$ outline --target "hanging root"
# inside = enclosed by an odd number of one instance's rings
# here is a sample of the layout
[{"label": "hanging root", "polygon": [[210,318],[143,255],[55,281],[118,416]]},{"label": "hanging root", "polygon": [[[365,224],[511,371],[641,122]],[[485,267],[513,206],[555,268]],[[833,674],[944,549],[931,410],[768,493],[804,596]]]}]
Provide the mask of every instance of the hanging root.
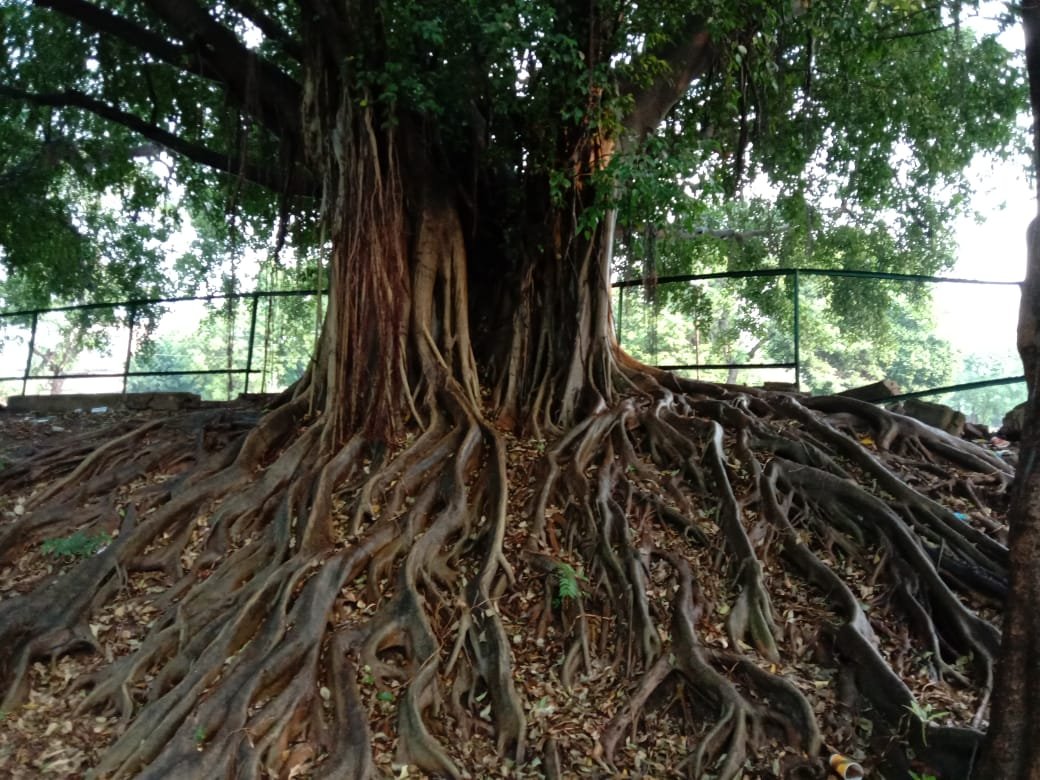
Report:
[{"label": "hanging root", "polygon": [[[29,511],[0,527],[7,572],[17,556],[40,556],[40,542],[80,530],[112,537],[95,554],[57,561],[56,573],[20,581],[17,594],[0,602],[0,709],[14,713],[30,694],[33,664],[77,653],[98,659],[68,685],[83,715],[119,715],[120,732],[95,761],[98,777],[256,777],[300,773],[371,778],[406,763],[437,777],[485,776],[487,755],[507,757],[518,776],[567,776],[577,764],[603,772],[730,778],[778,766],[791,777],[814,776],[827,749],[854,752],[870,766],[909,769],[908,744],[936,772],[953,778],[971,758],[954,738],[976,739],[985,714],[999,634],[991,621],[1008,578],[1000,517],[1011,475],[1003,462],[976,447],[877,408],[841,399],[812,399],[693,383],[643,371],[624,379],[637,393],[584,419],[545,446],[514,438],[490,427],[446,371],[415,404],[424,424],[390,448],[354,437],[340,444],[301,394],[255,423],[243,412],[151,422],[69,459],[47,451],[6,471],[0,488],[14,494],[44,476],[49,484],[26,501]],[[133,647],[115,654],[90,626],[126,603],[146,608]]]}]

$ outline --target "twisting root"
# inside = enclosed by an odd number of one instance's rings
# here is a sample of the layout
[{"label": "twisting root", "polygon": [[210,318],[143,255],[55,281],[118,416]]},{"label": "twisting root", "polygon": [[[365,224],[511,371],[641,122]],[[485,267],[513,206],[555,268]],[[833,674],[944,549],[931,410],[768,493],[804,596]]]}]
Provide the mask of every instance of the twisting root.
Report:
[{"label": "twisting root", "polygon": [[[0,709],[13,711],[27,698],[31,665],[79,650],[104,651],[88,625],[146,571],[163,581],[138,646],[77,680],[81,712],[117,712],[125,729],[97,760],[98,777],[261,777],[308,768],[315,775],[371,777],[386,771],[388,758],[440,777],[483,773],[471,746],[486,743],[522,771],[565,777],[577,749],[572,733],[544,727],[553,707],[530,695],[523,659],[541,658],[562,702],[608,675],[612,692],[589,716],[596,742],[581,749],[605,771],[636,771],[648,733],[677,735],[660,763],[671,773],[728,778],[769,762],[767,744],[781,743],[789,766],[815,766],[825,743],[850,746],[855,723],[872,720],[875,736],[913,749],[952,777],[967,758],[955,739],[976,740],[978,732],[913,721],[922,708],[919,682],[977,690],[980,712],[988,696],[998,636],[986,610],[1005,586],[1007,557],[998,523],[965,521],[964,506],[1002,507],[1010,473],[982,450],[871,406],[695,383],[626,367],[630,395],[582,419],[540,451],[489,426],[468,388],[450,380],[452,360],[430,335],[431,374],[413,401],[424,422],[389,448],[328,430],[325,417],[309,418],[307,394],[298,394],[254,425],[244,412],[149,423],[72,463],[47,452],[8,471],[0,489],[21,489],[34,472],[55,479],[24,516],[0,528],[0,537],[30,555],[41,540],[81,529],[111,533],[111,544],[0,603]],[[129,466],[115,491],[105,475]],[[167,470],[165,479],[124,482]],[[889,751],[890,766],[910,766]],[[970,496],[953,491],[970,479]]]}]

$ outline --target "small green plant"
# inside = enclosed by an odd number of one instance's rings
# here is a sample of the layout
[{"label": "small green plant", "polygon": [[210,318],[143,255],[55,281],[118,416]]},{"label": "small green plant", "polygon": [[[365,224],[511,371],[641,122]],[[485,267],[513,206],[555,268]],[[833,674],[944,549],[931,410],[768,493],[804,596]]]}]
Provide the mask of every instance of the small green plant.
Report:
[{"label": "small green plant", "polygon": [[389,703],[394,701],[394,695],[392,692],[384,690],[377,693],[377,699],[382,702],[386,702]]},{"label": "small green plant", "polygon": [[91,536],[79,530],[69,536],[61,538],[47,539],[41,545],[41,552],[56,558],[86,558],[95,554],[111,542],[112,538],[108,533],[104,532]]},{"label": "small green plant", "polygon": [[911,770],[910,769],[909,773],[911,780],[938,780],[936,776],[930,773],[919,774]]},{"label": "small green plant", "polygon": [[569,564],[564,562],[556,563],[555,572],[557,579],[557,592],[555,601],[559,604],[568,599],[577,599],[580,595],[580,587],[578,582],[579,578],[585,580],[584,575],[578,572]]},{"label": "small green plant", "polygon": [[922,743],[927,746],[926,729],[927,724],[938,720],[950,714],[946,711],[940,711],[934,710],[932,706],[928,704],[921,705],[917,701],[913,701],[910,705],[904,705],[918,720],[921,725],[921,729]]},{"label": "small green plant", "polygon": [[200,725],[195,729],[193,737],[195,742],[197,746],[201,747],[206,740],[207,736],[204,726]]}]

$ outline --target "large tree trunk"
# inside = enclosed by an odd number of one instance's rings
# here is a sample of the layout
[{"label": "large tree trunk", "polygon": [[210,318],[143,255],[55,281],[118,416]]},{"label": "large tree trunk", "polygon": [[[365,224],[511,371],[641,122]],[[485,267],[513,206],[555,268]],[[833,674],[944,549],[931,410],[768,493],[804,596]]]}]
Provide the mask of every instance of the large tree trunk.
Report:
[{"label": "large tree trunk", "polygon": [[[514,309],[504,314],[510,318],[504,352],[493,361],[485,373],[493,388],[492,402],[499,425],[530,432],[537,437],[572,426],[587,415],[604,410],[614,399],[616,345],[610,311],[609,284],[614,212],[608,211],[602,223],[583,234],[572,217],[591,204],[576,204],[574,209],[547,207],[550,201],[546,191],[542,200],[544,217],[532,229],[538,231],[537,249],[523,258],[519,272],[519,294],[513,299]],[[572,196],[576,200],[593,198],[576,183]],[[476,294],[474,300],[477,307],[495,298]],[[574,173],[576,182],[591,174],[586,167]]]},{"label": "large tree trunk", "polygon": [[434,130],[420,120],[378,104],[365,88],[352,87],[341,72],[342,62],[320,45],[310,53],[304,112],[308,158],[313,168],[323,172],[323,217],[332,244],[327,276],[331,293],[323,332],[313,368],[296,392],[309,392],[325,415],[326,442],[335,447],[356,433],[372,441],[393,441],[415,415],[424,420],[438,393],[450,392],[473,412],[480,401],[468,322],[467,251],[456,204],[455,174],[439,162]]},{"label": "large tree trunk", "polygon": [[[1004,610],[1002,643],[995,677],[994,702],[987,739],[972,776],[979,779],[1034,780],[1040,776],[1040,628],[1037,609],[1040,599],[1040,473],[1035,459],[1040,451],[1040,427],[1035,400],[1036,362],[1026,376],[1031,376],[1028,411],[1021,441],[1021,454],[1009,513],[1010,587]],[[1029,253],[1034,275],[1038,259],[1037,242],[1031,229]],[[1034,350],[1040,332],[1034,329],[1029,339]],[[1023,301],[1023,307],[1034,305],[1040,299],[1034,298],[1031,305]],[[1037,321],[1031,313],[1028,318]]]}]

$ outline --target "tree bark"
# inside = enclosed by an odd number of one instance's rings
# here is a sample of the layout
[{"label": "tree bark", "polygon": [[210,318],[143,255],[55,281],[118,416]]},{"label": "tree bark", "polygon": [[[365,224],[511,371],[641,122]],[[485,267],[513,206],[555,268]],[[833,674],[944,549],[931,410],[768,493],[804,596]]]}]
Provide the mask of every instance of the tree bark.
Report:
[{"label": "tree bark", "polygon": [[[1030,224],[1027,239],[1027,268],[1019,314],[1018,345],[1029,390],[1019,463],[1009,516],[1010,587],[1005,607],[1000,660],[996,668],[990,728],[972,776],[978,779],[1025,780],[1040,777],[1040,651],[1040,619],[1036,610],[1040,600],[1040,480],[1037,458],[1040,453],[1040,408],[1037,404],[1037,390],[1040,385],[1040,225],[1040,216]],[[1034,155],[1040,152],[1040,40],[1040,1],[1028,0],[1020,6],[1026,42],[1026,63],[1034,128]]]}]

